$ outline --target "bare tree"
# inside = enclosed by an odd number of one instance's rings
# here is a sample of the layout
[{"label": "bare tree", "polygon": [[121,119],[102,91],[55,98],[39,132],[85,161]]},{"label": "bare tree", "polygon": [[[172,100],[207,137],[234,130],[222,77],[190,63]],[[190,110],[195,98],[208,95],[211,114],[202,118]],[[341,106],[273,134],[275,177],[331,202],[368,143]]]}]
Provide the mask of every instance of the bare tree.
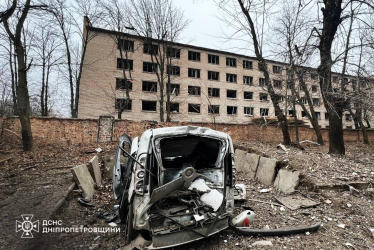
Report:
[{"label": "bare tree", "polygon": [[[309,76],[316,76],[315,72],[308,67],[308,64],[314,52],[314,40],[309,29],[309,25],[314,21],[309,17],[311,1],[286,1],[283,6],[280,18],[277,21],[275,27],[275,31],[278,35],[282,44],[278,44],[277,48],[284,48],[284,52],[289,65],[287,72],[287,86],[291,91],[289,98],[292,104],[296,104],[301,107],[305,114],[308,118],[315,132],[318,143],[322,145],[324,144],[322,135],[310,93],[310,84],[308,84],[308,80]],[[304,93],[300,94],[300,89]],[[308,108],[304,104],[308,104]],[[293,115],[296,119],[296,114]],[[295,108],[292,109],[296,112]]]},{"label": "bare tree", "polygon": [[[90,26],[101,17],[101,11],[99,2],[95,0],[74,0],[75,5],[69,6],[67,2],[62,0],[49,0],[48,4],[50,7],[50,12],[53,14],[55,23],[59,27],[63,41],[65,45],[65,53],[67,61],[66,67],[68,72],[68,79],[70,91],[70,106],[71,116],[75,119],[78,115],[79,97],[80,83],[82,71],[88,43],[98,34],[87,29],[83,29],[87,32],[81,31],[80,22],[76,19],[85,16],[83,25]],[[78,34],[82,42],[80,54],[75,56],[79,57],[78,62],[74,61],[73,35]]]},{"label": "bare tree", "polygon": [[[230,5],[229,1],[223,0],[219,0],[219,7],[224,13],[223,19],[227,24],[236,29],[236,34],[240,33],[249,36],[252,42],[254,51],[259,65],[259,70],[263,72],[265,80],[265,84],[267,91],[269,94],[275,111],[275,115],[277,118],[282,131],[284,144],[289,145],[291,144],[291,140],[287,122],[287,118],[280,108],[279,101],[280,101],[279,96],[274,89],[270,77],[267,61],[263,55],[262,44],[264,32],[263,28],[259,31],[255,24],[256,19],[261,18],[264,25],[264,21],[266,12],[266,1],[237,0],[239,7],[233,6]],[[238,7],[240,11],[237,10]]]},{"label": "bare tree", "polygon": [[57,41],[57,37],[50,24],[43,21],[37,23],[38,33],[36,41],[34,43],[33,49],[37,55],[37,66],[41,67],[41,79],[40,102],[40,116],[49,116],[49,92],[50,76],[54,67],[58,64],[62,56],[60,53],[57,53],[57,50],[61,44]]},{"label": "bare tree", "polygon": [[[156,75],[160,91],[160,121],[165,121],[164,107],[165,99],[165,93],[167,98],[166,102],[167,112],[167,120],[170,121],[170,94],[172,91],[170,88],[170,82],[173,75],[179,75],[180,73],[177,66],[173,65],[173,55],[180,53],[177,48],[173,51],[174,42],[176,42],[183,29],[187,26],[189,22],[185,20],[182,12],[173,5],[171,0],[160,1],[156,0],[135,0],[137,1],[132,1],[128,9],[129,20],[129,26],[134,28],[135,33],[143,38],[143,42],[144,50],[151,55],[152,70]],[[165,92],[165,82],[168,84]]]},{"label": "bare tree", "polygon": [[[8,35],[14,46],[18,65],[18,82],[16,91],[17,93],[17,109],[21,124],[21,129],[23,148],[26,151],[31,151],[33,147],[33,139],[30,121],[30,106],[28,85],[27,78],[27,72],[30,66],[26,65],[26,54],[23,42],[23,33],[24,24],[30,9],[44,7],[42,6],[34,6],[30,4],[31,0],[26,0],[23,4],[16,0],[13,0],[8,9],[1,14],[1,21],[3,24]],[[16,18],[16,27],[11,27],[9,20],[11,18]],[[16,10],[20,12],[20,16],[17,15]]]}]

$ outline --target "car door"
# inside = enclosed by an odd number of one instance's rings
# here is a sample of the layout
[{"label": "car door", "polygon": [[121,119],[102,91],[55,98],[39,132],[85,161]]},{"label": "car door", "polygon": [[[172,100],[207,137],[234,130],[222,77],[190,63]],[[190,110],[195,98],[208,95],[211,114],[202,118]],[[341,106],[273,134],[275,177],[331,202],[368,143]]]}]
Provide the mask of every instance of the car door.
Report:
[{"label": "car door", "polygon": [[113,186],[114,198],[118,200],[121,196],[121,192],[122,188],[121,188],[123,180],[123,175],[124,171],[127,167],[127,165],[129,158],[126,154],[123,153],[122,149],[126,150],[129,154],[130,153],[131,145],[131,138],[126,134],[124,134],[120,137],[118,149],[117,150],[114,168],[113,175]]}]

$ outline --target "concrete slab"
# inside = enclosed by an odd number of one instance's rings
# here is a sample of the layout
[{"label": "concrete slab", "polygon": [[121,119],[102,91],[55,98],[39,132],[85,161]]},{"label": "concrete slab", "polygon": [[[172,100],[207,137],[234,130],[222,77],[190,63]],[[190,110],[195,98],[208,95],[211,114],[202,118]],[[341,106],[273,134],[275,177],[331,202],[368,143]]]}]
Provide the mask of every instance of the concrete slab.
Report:
[{"label": "concrete slab", "polygon": [[98,156],[94,156],[89,162],[93,170],[94,175],[94,179],[95,179],[97,185],[102,185],[101,180],[102,182],[102,179],[100,167],[99,163]]},{"label": "concrete slab", "polygon": [[244,171],[244,170],[246,162],[246,153],[248,152],[238,149],[235,150],[235,156],[234,154],[235,160],[235,167],[237,171],[245,172]]},{"label": "concrete slab", "polygon": [[249,153],[247,153],[246,156],[246,161],[244,169],[245,176],[250,179],[254,180],[256,175],[257,170],[260,157],[260,156],[255,154]]},{"label": "concrete slab", "polygon": [[262,183],[266,185],[272,185],[275,177],[276,167],[277,161],[274,159],[272,159],[264,157],[260,157],[260,158],[256,174],[256,179],[257,179]]},{"label": "concrete slab", "polygon": [[113,177],[113,173],[115,162],[115,156],[109,155],[105,155],[103,158],[105,173],[104,173],[107,178],[112,179]]},{"label": "concrete slab", "polygon": [[274,183],[274,187],[275,187],[279,190],[285,193],[291,193],[295,191],[295,189],[299,184],[299,178],[300,172],[298,171],[292,171],[285,169],[281,169],[278,173],[276,179]]},{"label": "concrete slab", "polygon": [[82,164],[74,167],[71,170],[74,178],[76,182],[79,187],[83,192],[82,194],[84,198],[89,199],[92,197],[95,191],[94,187],[95,183],[93,179],[90,174],[86,165]]}]

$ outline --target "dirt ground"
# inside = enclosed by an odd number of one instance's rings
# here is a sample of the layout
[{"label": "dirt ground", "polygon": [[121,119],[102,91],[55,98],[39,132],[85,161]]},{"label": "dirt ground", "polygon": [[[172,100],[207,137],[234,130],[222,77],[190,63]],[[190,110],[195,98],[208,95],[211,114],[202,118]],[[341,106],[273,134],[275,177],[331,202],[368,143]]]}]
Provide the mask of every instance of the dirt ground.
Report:
[{"label": "dirt ground", "polygon": [[[266,193],[260,193],[261,189],[269,188],[255,181],[248,181],[238,172],[237,183],[246,183],[248,200],[236,204],[236,214],[243,210],[243,206],[251,207],[257,215],[256,220],[250,227],[257,228],[275,228],[323,223],[322,229],[314,233],[280,237],[251,237],[239,236],[230,230],[226,230],[206,239],[173,248],[177,250],[188,249],[270,249],[374,249],[374,226],[373,189],[369,187],[346,190],[311,188],[311,183],[328,184],[341,184],[353,182],[374,182],[374,145],[365,146],[359,143],[347,144],[347,153],[345,157],[339,157],[327,154],[328,147],[304,143],[305,150],[293,148],[286,152],[280,150],[274,145],[246,142],[235,142],[241,147],[256,153],[277,159],[282,162],[282,167],[298,169],[302,173],[303,179],[297,193],[303,194],[321,204],[313,208],[293,210],[278,205],[274,198],[283,195],[273,189]],[[56,213],[52,213],[57,204],[63,197],[73,182],[70,170],[72,166],[86,163],[97,153],[86,153],[98,147],[103,148],[103,153],[99,154],[100,159],[105,155],[114,155],[116,143],[81,145],[68,145],[64,142],[35,138],[35,151],[28,153],[23,153],[18,137],[11,137],[0,140],[0,207],[2,211],[0,218],[0,249],[119,249],[124,246],[123,233],[97,233],[93,232],[77,233],[51,233],[33,232],[34,239],[21,239],[22,232],[16,232],[16,220],[22,221],[21,214],[34,214],[33,220],[60,220],[63,228],[111,228],[106,222],[95,215],[96,211],[115,211],[110,179],[104,179],[103,185],[99,186],[95,196],[91,201],[95,206],[87,207],[80,205],[76,200],[81,196],[77,187],[68,195],[66,200]],[[273,246],[252,246],[255,241],[270,240]],[[252,201],[253,199],[273,204]],[[118,224],[122,232],[123,226]]]}]

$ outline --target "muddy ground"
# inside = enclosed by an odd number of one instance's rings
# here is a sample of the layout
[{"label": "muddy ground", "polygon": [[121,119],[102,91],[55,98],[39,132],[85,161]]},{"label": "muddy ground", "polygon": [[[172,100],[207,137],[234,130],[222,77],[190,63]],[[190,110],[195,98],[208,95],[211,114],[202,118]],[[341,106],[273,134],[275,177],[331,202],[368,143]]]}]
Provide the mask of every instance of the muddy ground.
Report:
[{"label": "muddy ground", "polygon": [[[347,144],[347,154],[344,158],[327,154],[328,147],[304,143],[305,150],[293,148],[286,152],[276,148],[276,144],[269,145],[247,142],[235,142],[241,147],[256,153],[281,160],[283,167],[294,168],[302,172],[304,178],[297,192],[307,196],[321,204],[313,208],[293,210],[278,205],[274,198],[280,195],[274,188],[267,193],[260,193],[261,189],[271,188],[257,182],[246,180],[239,172],[237,183],[245,183],[247,187],[247,198],[272,203],[268,204],[250,200],[236,204],[236,213],[242,212],[242,206],[248,206],[254,209],[258,219],[250,226],[254,228],[274,228],[322,223],[322,227],[317,233],[304,234],[282,237],[246,237],[237,235],[230,230],[226,230],[209,238],[181,246],[173,249],[263,249],[374,249],[374,233],[370,231],[374,226],[373,192],[371,188],[342,190],[312,188],[311,183],[328,184],[349,183],[353,181],[374,183],[374,145],[365,146],[359,143]],[[77,187],[67,196],[66,200],[56,213],[52,213],[73,182],[70,170],[72,166],[88,162],[96,153],[86,153],[100,146],[104,151],[98,156],[114,155],[116,143],[102,144],[95,143],[88,145],[68,145],[63,142],[35,138],[35,150],[30,153],[23,153],[18,137],[10,137],[1,139],[0,146],[0,206],[2,210],[0,218],[0,249],[119,249],[124,246],[123,233],[51,233],[33,232],[34,238],[28,239],[21,238],[22,232],[16,233],[16,220],[22,221],[21,214],[34,214],[33,220],[60,220],[63,228],[110,228],[106,222],[95,215],[96,211],[114,211],[114,203],[110,179],[104,179],[103,185],[99,187],[92,202],[96,207],[84,207],[77,202],[80,193]],[[252,246],[253,243],[262,240],[271,241],[272,246]],[[122,231],[123,226],[118,224]]]}]

